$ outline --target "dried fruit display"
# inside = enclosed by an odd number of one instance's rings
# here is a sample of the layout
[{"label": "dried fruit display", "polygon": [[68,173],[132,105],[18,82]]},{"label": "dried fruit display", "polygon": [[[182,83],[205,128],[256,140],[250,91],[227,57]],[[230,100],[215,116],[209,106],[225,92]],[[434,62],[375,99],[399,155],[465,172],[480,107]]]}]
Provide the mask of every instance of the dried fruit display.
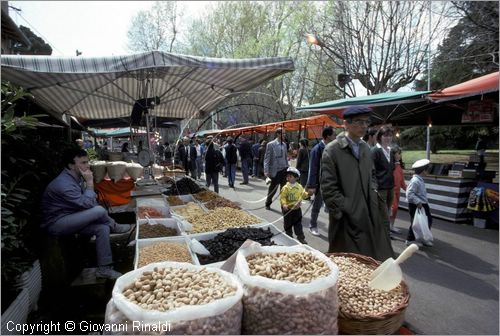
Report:
[{"label": "dried fruit display", "polygon": [[191,218],[196,216],[205,215],[206,213],[201,207],[193,202],[188,202],[185,206],[173,209],[171,210],[174,212],[178,215],[184,217],[189,223]]},{"label": "dried fruit display", "polygon": [[168,261],[172,261],[185,262],[192,263],[192,258],[186,244],[166,242],[161,242],[148,245],[140,248],[138,258],[138,267],[142,267],[151,263],[157,262]]},{"label": "dried fruit display", "polygon": [[240,205],[239,204],[226,199],[227,198],[225,198],[220,197],[215,199],[211,200],[204,204],[205,207],[210,210],[221,207],[228,207],[236,209],[241,209]]},{"label": "dried fruit display", "polygon": [[325,262],[317,258],[312,253],[295,252],[293,253],[278,253],[274,254],[258,253],[247,257],[247,262],[251,275],[259,275],[268,278],[278,280],[286,280],[297,283],[308,283],[316,279],[330,275],[330,269]]},{"label": "dried fruit display", "polygon": [[217,193],[210,191],[201,191],[193,195],[193,197],[197,200],[203,202],[205,202],[216,199],[221,198]]},{"label": "dried fruit display", "polygon": [[265,230],[261,228],[255,228],[247,227],[245,228],[231,228],[217,235],[211,239],[204,240],[200,240],[200,243],[206,247],[210,252],[209,256],[196,254],[201,265],[223,261],[228,259],[233,253],[237,251],[246,240],[249,239],[259,243],[264,246],[276,245],[272,240],[273,234],[269,228]]},{"label": "dried fruit display", "polygon": [[153,238],[162,237],[175,236],[177,235],[177,231],[173,228],[166,227],[165,225],[161,224],[142,224],[138,226],[139,234],[139,239]]},{"label": "dried fruit display", "polygon": [[144,206],[140,206],[139,208],[138,206],[138,216],[140,219],[153,218],[165,218],[166,216],[159,210],[153,207]]},{"label": "dried fruit display", "polygon": [[201,188],[195,181],[188,177],[184,177],[177,181],[170,187],[164,192],[164,194],[169,195],[180,195],[195,194],[203,190]]},{"label": "dried fruit display", "polygon": [[339,268],[339,283],[338,292],[341,310],[352,315],[359,316],[360,318],[388,313],[394,311],[404,300],[405,296],[403,291],[401,285],[390,291],[386,291],[374,289],[368,286],[370,276],[374,269],[373,269],[351,257],[337,256],[329,256],[336,263]]},{"label": "dried fruit display", "polygon": [[170,206],[177,206],[187,204],[177,196],[173,195],[167,197],[167,200]]},{"label": "dried fruit display", "polygon": [[192,233],[198,233],[221,230],[233,227],[242,227],[254,224],[258,224],[262,222],[260,219],[243,211],[227,207],[220,207],[209,211],[209,212],[186,218],[187,221],[193,225]]}]

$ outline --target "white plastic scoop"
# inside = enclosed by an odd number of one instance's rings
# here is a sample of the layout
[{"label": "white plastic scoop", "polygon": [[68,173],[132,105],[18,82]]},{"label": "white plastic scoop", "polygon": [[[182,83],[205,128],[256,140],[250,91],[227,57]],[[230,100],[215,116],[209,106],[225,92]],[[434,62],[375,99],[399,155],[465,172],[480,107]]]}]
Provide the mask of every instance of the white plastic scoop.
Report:
[{"label": "white plastic scoop", "polygon": [[210,253],[208,249],[196,239],[192,238],[194,239],[191,239],[190,244],[191,250],[195,253],[202,255],[210,255]]},{"label": "white plastic scoop", "polygon": [[415,244],[411,244],[402,252],[396,260],[389,258],[381,264],[378,268],[373,271],[369,285],[372,288],[386,291],[390,291],[398,286],[402,279],[402,272],[399,264],[403,262],[411,256],[415,252],[420,248]]}]

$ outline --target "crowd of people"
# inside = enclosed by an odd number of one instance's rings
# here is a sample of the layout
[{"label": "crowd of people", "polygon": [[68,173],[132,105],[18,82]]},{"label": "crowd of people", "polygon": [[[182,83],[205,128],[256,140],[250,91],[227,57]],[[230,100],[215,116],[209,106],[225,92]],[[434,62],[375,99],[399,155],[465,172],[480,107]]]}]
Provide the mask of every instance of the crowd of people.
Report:
[{"label": "crowd of people", "polygon": [[[303,198],[312,201],[309,231],[312,235],[319,236],[318,217],[322,206],[329,215],[328,235],[329,239],[329,252],[348,252],[359,253],[383,260],[394,255],[390,240],[402,232],[394,226],[401,189],[406,191],[412,219],[415,208],[423,208],[430,218],[430,211],[421,178],[430,163],[414,168],[416,173],[407,187],[404,180],[401,148],[393,143],[393,129],[389,126],[371,127],[371,108],[353,105],[344,112],[344,131],[337,135],[331,126],[323,128],[322,139],[310,148],[308,139],[300,139],[297,145],[288,141],[282,128],[275,129],[272,140],[262,139],[254,140],[242,136],[222,138],[209,136],[204,139],[185,137],[177,143],[169,159],[183,166],[186,174],[197,180],[204,178],[207,188],[213,186],[215,192],[219,192],[219,176],[226,177],[229,188],[234,188],[237,162],[241,162],[242,186],[250,183],[249,177],[265,178],[268,186],[267,196],[264,205],[269,211],[277,192],[284,218],[284,226],[286,233],[293,237],[293,230],[298,240],[305,243],[305,238],[302,229],[302,213],[298,211]],[[415,243],[415,239],[410,225],[407,244]],[[432,246],[432,242],[423,241],[419,245]],[[290,166],[291,159],[296,159],[295,167]]]},{"label": "crowd of people", "polygon": [[[182,165],[186,174],[197,180],[205,179],[205,185],[219,194],[219,180],[221,176],[226,177],[229,188],[234,188],[237,163],[240,159],[243,185],[251,183],[249,177],[266,179],[268,189],[264,207],[269,210],[277,191],[283,218],[284,231],[291,237],[295,236],[302,244],[307,244],[303,230],[301,205],[303,200],[312,201],[309,231],[312,235],[319,236],[317,223],[320,210],[323,206],[329,217],[328,230],[329,252],[351,252],[373,257],[380,261],[394,256],[390,239],[401,232],[394,227],[401,189],[406,191],[411,220],[406,242],[432,247],[432,241],[416,241],[412,225],[417,209],[423,209],[428,218],[428,227],[432,226],[432,218],[423,177],[430,163],[427,159],[419,160],[412,165],[414,174],[407,186],[404,180],[401,148],[393,144],[393,129],[388,126],[369,129],[371,109],[363,106],[352,106],[343,111],[344,129],[338,136],[332,127],[326,126],[322,132],[322,139],[310,148],[308,139],[300,139],[297,146],[287,141],[282,128],[275,129],[272,140],[261,139],[257,141],[241,136],[224,138],[208,136],[203,139],[184,137],[173,146],[166,142],[157,149],[158,153],[165,162]],[[109,237],[110,233],[125,233],[130,231],[130,225],[117,224],[97,202],[94,189],[92,172],[89,168],[89,158],[82,141],[76,141],[77,146],[64,153],[65,167],[59,176],[48,185],[43,196],[42,205],[44,220],[41,227],[54,236],[73,234],[96,235],[97,270],[95,276],[114,279],[121,275],[114,270]],[[121,152],[129,152],[128,143],[123,143]],[[291,159],[296,159],[295,167],[290,166]]]}]

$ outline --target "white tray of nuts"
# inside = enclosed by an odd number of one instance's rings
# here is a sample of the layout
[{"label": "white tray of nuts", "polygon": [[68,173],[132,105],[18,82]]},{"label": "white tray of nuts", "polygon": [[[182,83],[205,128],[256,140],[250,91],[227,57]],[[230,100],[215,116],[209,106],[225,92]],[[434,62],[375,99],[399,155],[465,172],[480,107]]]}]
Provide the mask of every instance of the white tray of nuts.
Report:
[{"label": "white tray of nuts", "polygon": [[141,239],[163,238],[168,239],[177,238],[181,236],[185,235],[185,233],[182,226],[176,218],[168,218],[159,223],[155,223],[154,221],[143,223],[137,223],[136,227],[136,231],[135,240],[131,242],[130,246],[131,245],[135,244],[135,241]]},{"label": "white tray of nuts", "polygon": [[197,258],[191,250],[186,236],[179,236],[181,237],[162,238],[140,239],[136,241],[136,250],[134,262],[134,269],[142,267],[151,263],[167,261],[184,262],[195,264],[199,263]]},{"label": "white tray of nuts", "polygon": [[144,197],[136,199],[136,207],[137,223],[146,223],[155,224],[165,222],[167,222],[164,220],[171,217],[168,205],[163,198],[153,198]]},{"label": "white tray of nuts", "polygon": [[191,236],[202,233],[213,232],[221,232],[228,228],[236,227],[257,226],[265,224],[268,222],[246,211],[225,207],[221,207],[209,211],[203,214],[195,215],[185,220],[193,226],[192,231],[186,230],[187,234]]}]

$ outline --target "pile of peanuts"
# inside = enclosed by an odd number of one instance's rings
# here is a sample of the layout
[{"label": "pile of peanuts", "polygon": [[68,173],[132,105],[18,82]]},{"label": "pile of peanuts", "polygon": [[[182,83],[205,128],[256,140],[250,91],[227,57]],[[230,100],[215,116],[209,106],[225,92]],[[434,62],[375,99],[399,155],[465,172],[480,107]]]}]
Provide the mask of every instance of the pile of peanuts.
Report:
[{"label": "pile of peanuts", "polygon": [[[338,334],[337,318],[338,304],[336,283],[332,283],[330,287],[320,290],[311,289],[310,293],[300,295],[283,293],[278,290],[273,290],[245,284],[243,327],[243,334]],[[246,259],[252,275],[259,275],[278,280],[286,280],[307,285],[313,280],[331,274],[331,269],[327,264],[310,253],[278,253],[274,254],[260,253],[249,256]]]},{"label": "pile of peanuts", "polygon": [[282,252],[274,254],[258,253],[252,255],[246,258],[251,275],[259,275],[268,278],[278,280],[285,280],[297,283],[308,283],[319,278],[328,276],[330,273],[330,268],[321,260],[315,257],[313,254],[301,252],[287,253]]},{"label": "pile of peanuts", "polygon": [[192,233],[199,233],[226,229],[236,227],[241,227],[253,224],[257,224],[262,222],[258,218],[243,211],[227,207],[220,207],[209,211],[209,212],[186,218],[193,226]]},{"label": "pile of peanuts", "polygon": [[198,205],[193,202],[189,202],[186,206],[177,208],[173,210],[174,212],[180,216],[184,217],[189,222],[191,217],[197,216],[206,214],[206,212]]},{"label": "pile of peanuts", "polygon": [[165,225],[159,224],[143,224],[139,226],[138,227],[139,233],[139,237],[140,239],[161,237],[173,236],[177,236],[177,231],[173,228],[166,227]]},{"label": "pile of peanuts", "polygon": [[217,193],[210,191],[201,191],[193,195],[193,197],[198,200],[202,202],[205,202],[219,198],[221,198]]},{"label": "pile of peanuts", "polygon": [[173,195],[167,197],[167,200],[170,206],[177,206],[187,204],[177,196]]},{"label": "pile of peanuts", "polygon": [[206,208],[211,210],[220,207],[228,207],[236,209],[241,209],[240,205],[225,198],[220,197],[215,199],[211,200],[204,204]]},{"label": "pile of peanuts", "polygon": [[204,267],[199,270],[194,271],[183,268],[161,268],[155,267],[153,271],[149,271],[143,272],[142,276],[135,282],[124,288],[123,295],[130,301],[145,309],[149,310],[168,311],[187,305],[200,305],[207,304],[213,301],[235,295],[237,288],[226,283],[220,274],[214,272],[210,272]]},{"label": "pile of peanuts", "polygon": [[337,256],[329,256],[338,265],[340,273],[339,276],[339,285],[338,292],[340,303],[340,309],[344,312],[361,318],[379,315],[394,311],[404,300],[405,296],[403,291],[401,285],[390,291],[386,291],[374,289],[367,285],[370,280],[370,276],[374,269],[362,263],[351,257]]},{"label": "pile of peanuts", "polygon": [[156,243],[142,247],[139,251],[138,262],[138,266],[142,267],[151,263],[157,262],[168,261],[187,262],[192,263],[192,258],[186,244],[184,243],[158,242],[160,243]]}]

